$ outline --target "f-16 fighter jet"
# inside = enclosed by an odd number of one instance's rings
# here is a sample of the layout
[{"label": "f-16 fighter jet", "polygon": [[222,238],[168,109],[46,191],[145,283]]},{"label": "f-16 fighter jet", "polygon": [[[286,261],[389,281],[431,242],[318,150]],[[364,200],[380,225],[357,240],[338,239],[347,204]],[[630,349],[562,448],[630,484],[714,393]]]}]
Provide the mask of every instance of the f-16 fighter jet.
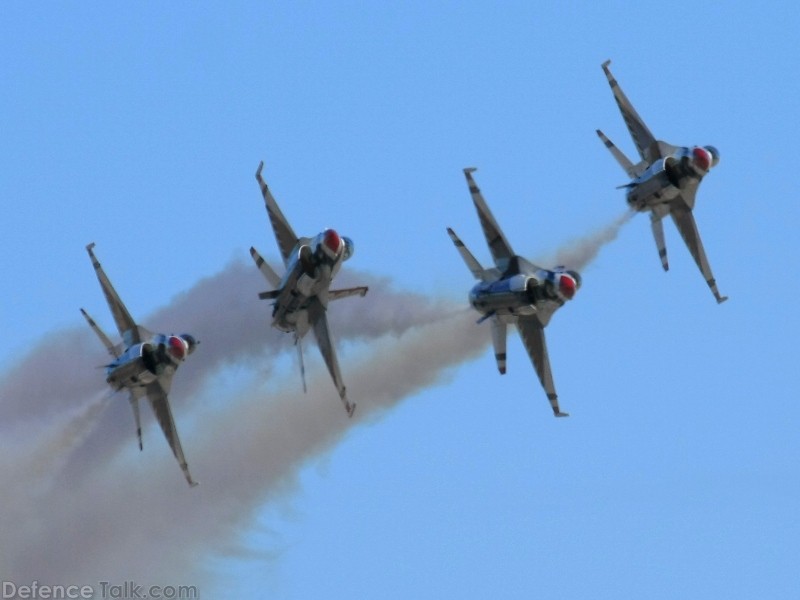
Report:
[{"label": "f-16 fighter jet", "polygon": [[114,391],[128,390],[135,419],[139,448],[142,449],[142,433],[138,401],[146,396],[189,485],[193,487],[198,484],[192,478],[180,443],[168,400],[168,396],[173,376],[177,368],[195,349],[198,342],[189,334],[171,335],[155,334],[136,324],[118,295],[93,252],[94,242],[86,247],[123,342],[115,345],[82,307],[81,312],[102,343],[113,357],[113,361],[106,366],[106,381]]},{"label": "f-16 fighter jet", "polygon": [[719,161],[719,151],[712,146],[677,147],[656,139],[641,119],[609,70],[610,61],[606,61],[602,66],[626,124],[641,158],[635,165],[598,129],[597,134],[632,180],[622,187],[627,188],[627,201],[630,207],[641,212],[650,211],[652,229],[664,271],[669,269],[663,231],[662,220],[667,214],[671,216],[683,239],[718,303],[724,302],[728,298],[719,294],[692,212],[698,186],[703,178]]},{"label": "f-16 fighter jet", "polygon": [[471,174],[477,169],[467,167],[464,171],[472,198],[485,236],[495,263],[495,268],[484,269],[451,228],[446,229],[467,266],[479,282],[469,293],[470,304],[482,315],[478,323],[490,319],[495,356],[500,374],[506,373],[506,341],[508,324],[515,324],[556,417],[569,416],[560,409],[551,371],[545,340],[544,330],[556,310],[573,298],[581,283],[579,273],[560,267],[548,271],[515,254],[487,205]]},{"label": "f-16 fighter jet", "polygon": [[354,254],[353,241],[331,229],[326,229],[313,238],[298,238],[277,204],[261,174],[263,167],[263,160],[257,169],[256,178],[260,186],[268,214],[285,267],[285,274],[281,278],[252,246],[250,252],[258,268],[267,280],[276,289],[259,294],[260,299],[273,300],[272,325],[281,331],[293,333],[299,356],[304,389],[305,379],[301,341],[307,332],[312,328],[324,360],[343,403],[349,416],[353,415],[356,405],[348,400],[326,314],[328,303],[333,300],[356,295],[364,297],[369,287],[330,290],[330,286],[342,263]]}]

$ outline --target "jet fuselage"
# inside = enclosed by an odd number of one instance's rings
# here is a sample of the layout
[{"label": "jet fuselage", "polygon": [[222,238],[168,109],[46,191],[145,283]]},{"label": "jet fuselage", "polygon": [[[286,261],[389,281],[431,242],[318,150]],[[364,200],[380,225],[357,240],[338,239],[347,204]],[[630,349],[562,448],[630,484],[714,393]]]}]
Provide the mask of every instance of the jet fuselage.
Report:
[{"label": "jet fuselage", "polygon": [[327,229],[312,239],[304,238],[296,245],[286,266],[286,271],[281,281],[276,295],[273,311],[273,326],[284,332],[296,332],[302,336],[309,328],[307,309],[309,301],[316,296],[326,307],[328,291],[343,262],[351,257],[354,252],[353,241],[340,235],[332,229]]},{"label": "jet fuselage", "polygon": [[126,388],[144,387],[163,376],[171,376],[188,355],[192,353],[196,344],[195,340],[190,334],[170,335],[157,334],[151,337],[148,341],[135,344],[126,349],[121,355],[107,366],[106,373],[106,382],[116,391]]},{"label": "jet fuselage", "polygon": [[[719,161],[718,151],[711,146],[703,147],[679,147],[675,152],[655,161],[638,177],[632,180],[627,186],[626,200],[630,207],[641,212],[647,211],[659,205],[668,204],[689,187],[696,189],[702,179]],[[692,199],[695,194],[688,194]]]},{"label": "jet fuselage", "polygon": [[481,281],[472,288],[469,294],[469,300],[472,307],[483,315],[495,315],[502,317],[528,316],[536,314],[542,303],[547,301],[562,304],[573,297],[580,284],[580,277],[577,273],[560,267],[553,270],[539,269],[521,272],[492,281]]}]

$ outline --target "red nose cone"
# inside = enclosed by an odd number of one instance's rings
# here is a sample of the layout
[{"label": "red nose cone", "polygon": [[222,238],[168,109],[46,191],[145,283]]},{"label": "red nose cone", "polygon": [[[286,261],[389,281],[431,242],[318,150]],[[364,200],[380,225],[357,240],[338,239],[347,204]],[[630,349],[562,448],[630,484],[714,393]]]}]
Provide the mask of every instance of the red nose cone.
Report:
[{"label": "red nose cone", "polygon": [[570,277],[565,275],[561,275],[559,282],[559,289],[561,293],[565,298],[570,299],[574,297],[576,290],[576,286],[575,281]]},{"label": "red nose cone", "polygon": [[332,229],[325,230],[324,239],[324,243],[334,254],[339,252],[342,243],[340,237],[336,231]]},{"label": "red nose cone", "polygon": [[712,157],[710,153],[703,148],[697,147],[693,149],[694,164],[700,169],[704,171],[708,171],[711,165]]},{"label": "red nose cone", "polygon": [[181,339],[177,337],[173,336],[168,339],[169,353],[177,359],[181,360],[185,357],[186,351],[186,347]]}]

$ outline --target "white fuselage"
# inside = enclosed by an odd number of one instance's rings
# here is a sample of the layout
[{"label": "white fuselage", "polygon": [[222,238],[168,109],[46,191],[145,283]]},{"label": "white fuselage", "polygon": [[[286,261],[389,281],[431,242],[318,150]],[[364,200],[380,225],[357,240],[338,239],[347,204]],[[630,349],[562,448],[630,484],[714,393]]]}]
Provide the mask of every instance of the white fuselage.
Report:
[{"label": "white fuselage", "polygon": [[191,346],[183,337],[158,334],[151,337],[148,341],[135,344],[126,349],[120,356],[107,366],[106,373],[106,381],[115,390],[126,388],[144,387],[155,381],[161,376],[171,376],[180,364],[191,351]]}]

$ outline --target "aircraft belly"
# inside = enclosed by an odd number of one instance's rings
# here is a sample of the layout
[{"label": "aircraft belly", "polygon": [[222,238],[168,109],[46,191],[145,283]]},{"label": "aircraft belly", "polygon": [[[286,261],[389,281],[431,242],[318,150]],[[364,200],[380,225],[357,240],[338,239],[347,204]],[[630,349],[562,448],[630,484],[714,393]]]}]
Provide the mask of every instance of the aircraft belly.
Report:
[{"label": "aircraft belly", "polygon": [[157,375],[146,367],[143,359],[140,357],[135,359],[126,361],[109,367],[107,373],[107,383],[112,387],[117,390],[134,387],[145,386],[157,379]]},{"label": "aircraft belly", "polygon": [[651,177],[634,185],[628,192],[627,197],[627,201],[630,206],[640,211],[645,211],[649,210],[654,206],[667,203],[680,196],[680,189],[674,186],[668,179],[665,173],[662,171]]}]

